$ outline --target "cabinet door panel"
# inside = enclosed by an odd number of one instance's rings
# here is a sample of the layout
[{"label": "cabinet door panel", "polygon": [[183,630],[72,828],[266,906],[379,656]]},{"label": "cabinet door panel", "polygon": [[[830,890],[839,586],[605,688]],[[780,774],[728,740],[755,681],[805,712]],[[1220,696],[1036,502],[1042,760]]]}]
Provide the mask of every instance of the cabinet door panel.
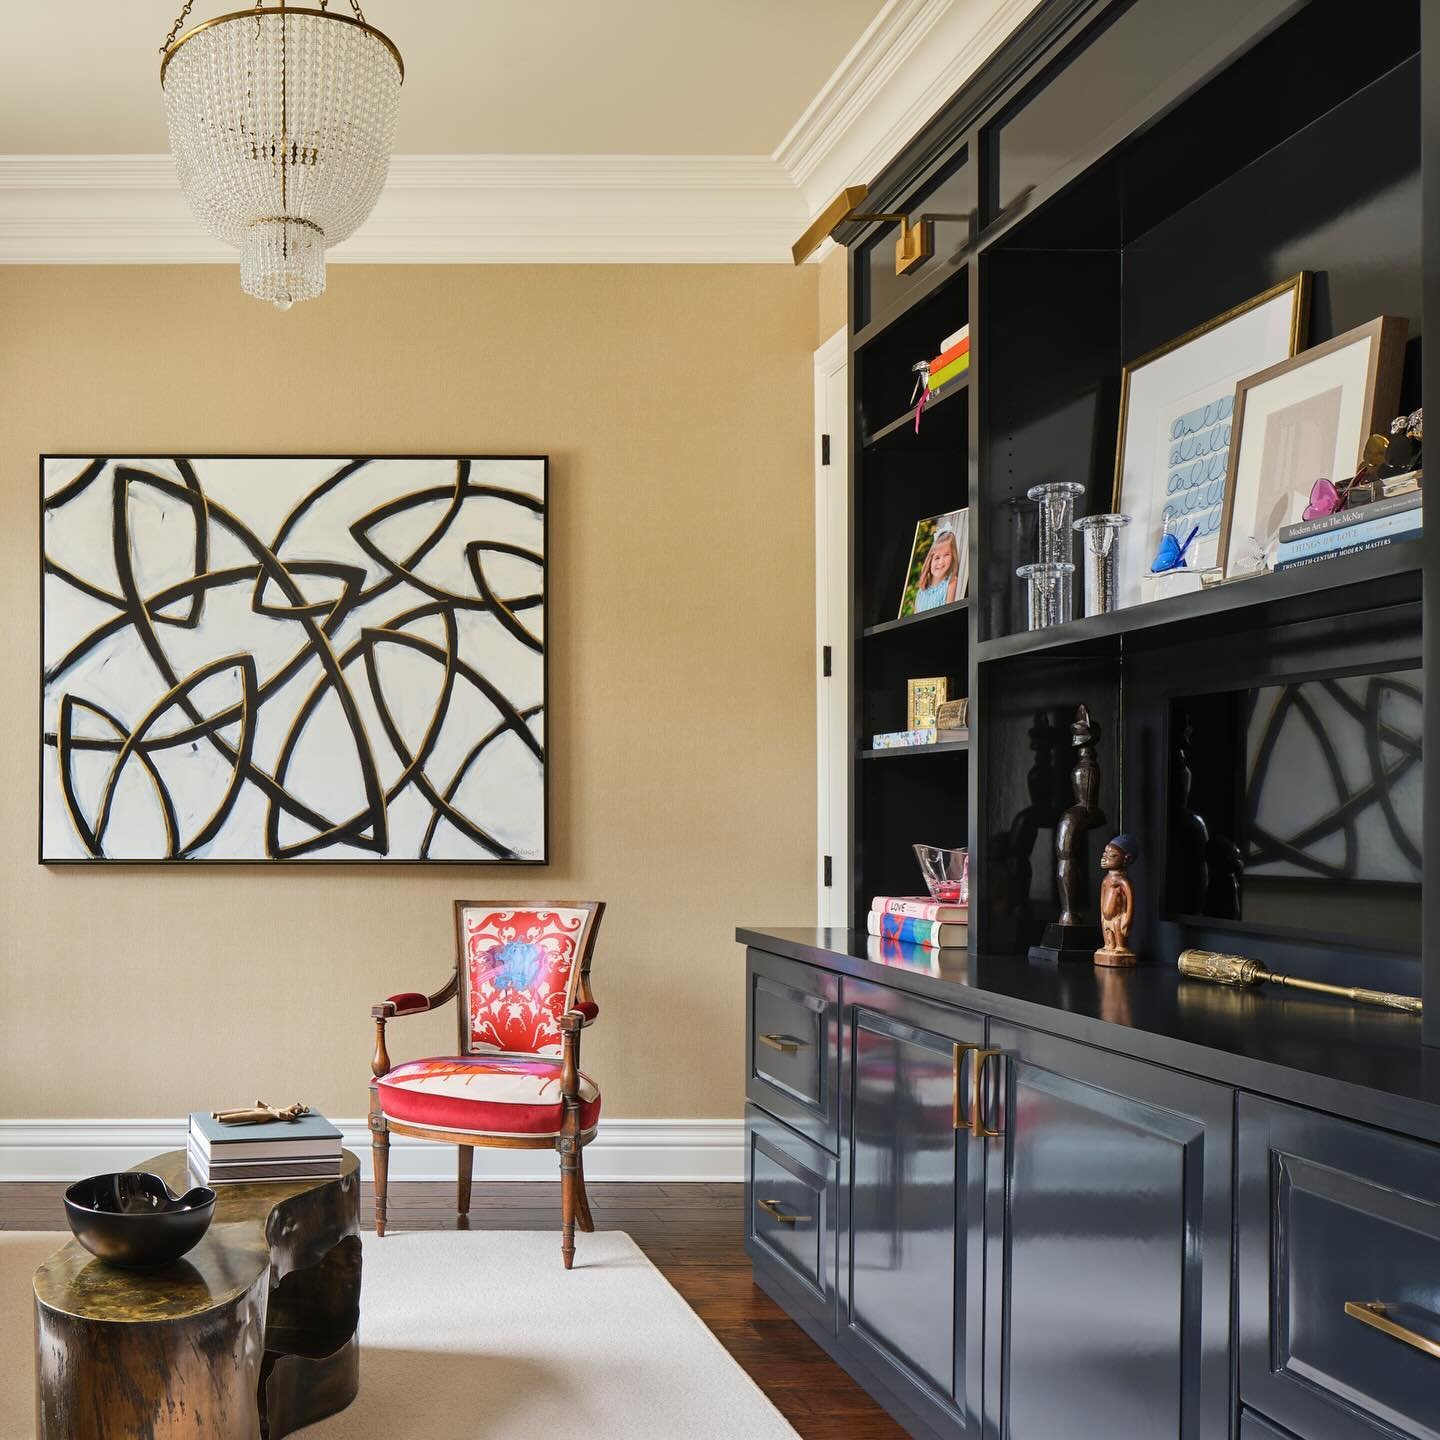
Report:
[{"label": "cabinet door panel", "polygon": [[968,1049],[983,1042],[982,1018],[847,980],[844,984],[844,1131],[842,1149],[842,1333],[871,1376],[902,1388],[925,1422],[949,1435],[979,1420],[983,1147],[955,1124],[958,1086],[962,1121],[970,1073]]},{"label": "cabinet door panel", "polygon": [[1015,1027],[992,1023],[989,1042],[1004,1058],[987,1070],[986,1115],[1003,1133],[989,1141],[987,1192],[986,1410],[994,1432],[1011,1440],[1047,1440],[1060,1435],[1164,1436],[1182,1440],[1229,1440],[1232,1412],[1229,1355],[1233,1095],[1228,1089],[1090,1047]]}]

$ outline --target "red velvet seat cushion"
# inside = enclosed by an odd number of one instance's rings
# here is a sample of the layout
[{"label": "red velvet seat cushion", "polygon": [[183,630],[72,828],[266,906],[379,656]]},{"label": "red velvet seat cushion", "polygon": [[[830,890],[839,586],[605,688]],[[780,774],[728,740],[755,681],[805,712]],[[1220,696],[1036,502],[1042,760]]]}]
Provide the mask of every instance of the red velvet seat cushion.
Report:
[{"label": "red velvet seat cushion", "polygon": [[[377,1082],[381,1106],[387,1117],[406,1123],[435,1128],[501,1136],[550,1136],[559,1134],[563,1117],[560,1062],[545,1057],[496,1053],[465,1057],[433,1057],[402,1063]],[[600,1093],[593,1080],[580,1075],[581,1131],[593,1130],[600,1114]]]}]

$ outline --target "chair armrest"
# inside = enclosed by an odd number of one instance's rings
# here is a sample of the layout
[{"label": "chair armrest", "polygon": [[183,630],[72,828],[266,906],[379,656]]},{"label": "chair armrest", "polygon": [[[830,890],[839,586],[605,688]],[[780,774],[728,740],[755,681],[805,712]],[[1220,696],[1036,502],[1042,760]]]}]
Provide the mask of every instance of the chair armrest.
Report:
[{"label": "chair armrest", "polygon": [[456,996],[458,989],[458,977],[453,973],[441,988],[430,995],[414,992],[401,992],[371,1007],[371,1013],[376,1029],[375,1048],[372,1057],[372,1074],[378,1079],[389,1073],[391,1061],[386,1048],[385,1025],[389,1019],[427,1012],[440,1007]]}]

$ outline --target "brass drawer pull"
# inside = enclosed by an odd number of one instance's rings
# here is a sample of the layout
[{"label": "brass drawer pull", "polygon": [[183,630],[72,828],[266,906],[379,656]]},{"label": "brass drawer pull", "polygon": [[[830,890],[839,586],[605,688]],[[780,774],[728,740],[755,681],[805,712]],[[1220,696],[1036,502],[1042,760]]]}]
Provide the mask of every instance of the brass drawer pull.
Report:
[{"label": "brass drawer pull", "polygon": [[1365,1302],[1347,1301],[1344,1306],[1344,1313],[1362,1322],[1435,1358],[1440,1358],[1440,1342],[1428,1338],[1390,1318],[1391,1305],[1380,1301]]},{"label": "brass drawer pull", "polygon": [[961,1079],[966,1052],[977,1052],[980,1047],[972,1043],[962,1042],[954,1042],[952,1050],[952,1128],[956,1130],[973,1130],[971,1118],[964,1113],[961,1094]]},{"label": "brass drawer pull", "polygon": [[808,1043],[788,1035],[771,1033],[765,1033],[758,1036],[760,1041],[771,1048],[781,1052],[791,1054],[796,1053],[803,1048],[808,1048]]},{"label": "brass drawer pull", "polygon": [[998,1138],[1003,1132],[986,1126],[985,1115],[984,1076],[987,1062],[991,1059],[1001,1059],[1001,1051],[994,1049],[976,1048],[972,1064],[972,1084],[970,1126],[971,1135],[977,1139]]},{"label": "brass drawer pull", "polygon": [[780,1208],[781,1201],[768,1199],[758,1199],[756,1203],[766,1213],[781,1224],[792,1225],[803,1223],[808,1223],[812,1220],[811,1216],[784,1213]]}]

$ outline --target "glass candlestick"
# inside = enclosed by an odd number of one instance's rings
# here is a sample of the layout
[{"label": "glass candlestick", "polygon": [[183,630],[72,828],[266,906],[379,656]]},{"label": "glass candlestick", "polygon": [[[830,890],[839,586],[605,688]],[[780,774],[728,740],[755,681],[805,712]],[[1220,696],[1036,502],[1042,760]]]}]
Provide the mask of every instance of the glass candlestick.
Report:
[{"label": "glass candlestick", "polygon": [[1075,521],[1073,528],[1083,536],[1085,615],[1090,616],[1108,613],[1116,608],[1121,530],[1130,523],[1130,516],[1112,513],[1082,517]]},{"label": "glass candlestick", "polygon": [[1074,482],[1056,482],[1030,487],[1026,496],[1038,505],[1038,548],[1037,561],[1042,564],[1067,564],[1073,560],[1073,539],[1072,526],[1076,498],[1084,495],[1084,486]]},{"label": "glass candlestick", "polygon": [[1027,581],[1028,629],[1033,631],[1069,621],[1073,614],[1073,595],[1072,578],[1075,568],[1073,563],[1042,563],[1023,565],[1017,569],[1016,574]]}]

